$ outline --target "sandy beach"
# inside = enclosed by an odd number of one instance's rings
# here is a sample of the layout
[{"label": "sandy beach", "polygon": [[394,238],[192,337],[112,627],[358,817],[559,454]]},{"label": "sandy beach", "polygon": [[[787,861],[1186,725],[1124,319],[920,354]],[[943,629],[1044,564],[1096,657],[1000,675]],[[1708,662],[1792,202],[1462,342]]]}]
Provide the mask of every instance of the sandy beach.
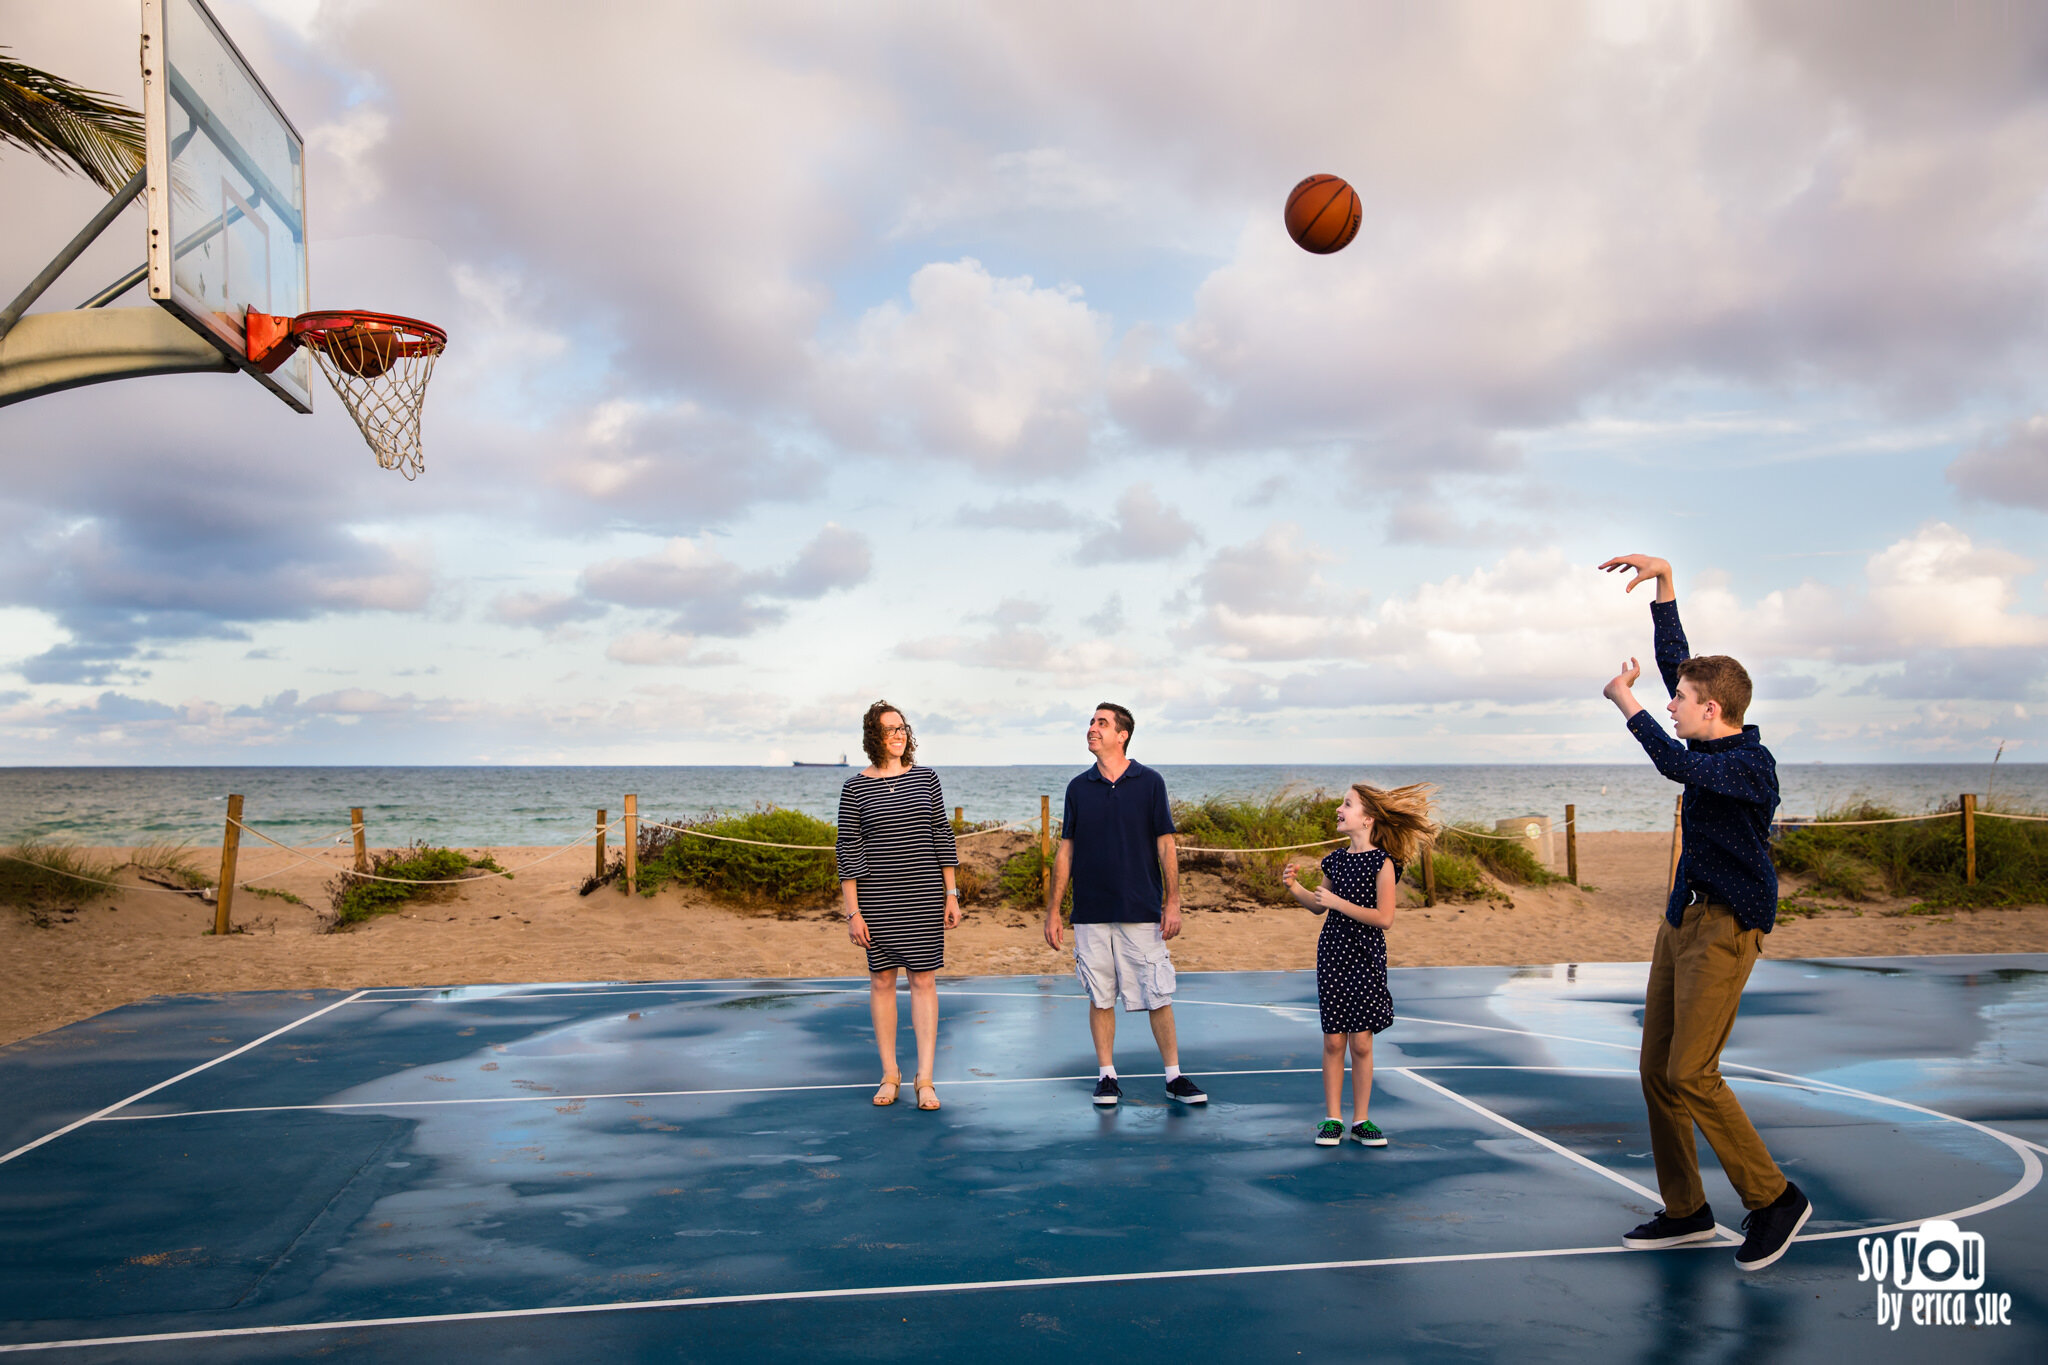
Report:
[{"label": "sandy beach", "polygon": [[[300,855],[245,845],[238,877],[298,895],[307,905],[237,891],[236,934],[213,936],[213,906],[119,875],[122,887],[40,927],[19,910],[0,911],[0,955],[7,989],[0,993],[0,1043],[13,1042],[155,994],[555,981],[840,977],[864,975],[864,958],[848,940],[835,903],[774,911],[746,911],[671,890],[651,898],[629,897],[613,886],[579,897],[593,860],[586,847],[518,871],[552,849],[489,849],[515,877],[484,879],[339,933],[322,932],[326,881],[350,859],[343,847],[273,876]],[[1512,905],[1493,900],[1422,906],[1407,886],[1388,942],[1392,966],[1647,961],[1662,897],[1670,840],[1661,833],[1588,833],[1580,838],[1581,887],[1507,888]],[[1868,902],[1782,920],[1766,941],[1766,956],[1788,958],[2048,951],[2048,906],[1906,915],[1902,903]],[[1182,879],[1187,923],[1173,950],[1182,970],[1312,970],[1318,921],[1306,911],[1245,901],[1212,872],[1189,870]],[[975,903],[948,942],[946,976],[1070,974],[1071,955],[1046,948],[1035,911]],[[1005,834],[964,842],[966,857],[987,867],[1029,837]],[[208,868],[214,855],[201,849],[193,863]]]}]

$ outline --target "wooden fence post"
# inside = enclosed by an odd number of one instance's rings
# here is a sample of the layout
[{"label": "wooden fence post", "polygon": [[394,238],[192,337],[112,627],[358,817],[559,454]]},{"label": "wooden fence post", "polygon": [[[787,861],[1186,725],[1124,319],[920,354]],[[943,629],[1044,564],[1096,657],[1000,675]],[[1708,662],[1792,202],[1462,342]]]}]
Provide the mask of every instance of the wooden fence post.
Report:
[{"label": "wooden fence post", "polygon": [[1432,907],[1436,904],[1435,883],[1432,853],[1426,850],[1420,857],[1423,892],[1423,903],[1425,907]]},{"label": "wooden fence post", "polygon": [[1565,807],[1565,838],[1568,880],[1576,886],[1579,881],[1576,841],[1576,816],[1575,805],[1567,803]]},{"label": "wooden fence post", "polygon": [[605,868],[607,810],[601,808],[596,811],[595,864],[595,877],[603,878]]},{"label": "wooden fence post", "polygon": [[637,795],[628,793],[624,798],[623,818],[624,822],[624,847],[625,875],[628,895],[635,894],[637,890],[637,846],[638,838]]},{"label": "wooden fence post", "polygon": [[366,872],[368,868],[366,845],[366,831],[362,808],[351,808],[350,814],[353,840],[354,870],[358,872]]},{"label": "wooden fence post", "polygon": [[1041,832],[1040,845],[1041,861],[1040,865],[1041,891],[1050,890],[1050,871],[1048,866],[1051,856],[1050,823],[1050,796],[1041,794]]},{"label": "wooden fence post", "polygon": [[957,805],[954,809],[953,817],[955,825],[960,825],[964,824],[964,808]]},{"label": "wooden fence post", "polygon": [[1682,829],[1683,797],[1681,793],[1676,799],[1674,811],[1669,871],[1667,879],[1667,896],[1676,889],[1676,881],[1683,850]]},{"label": "wooden fence post", "polygon": [[1965,851],[1966,875],[1966,884],[1975,884],[1977,880],[1975,819],[1977,799],[1975,794],[1963,794],[1960,799],[1960,810]]},{"label": "wooden fence post", "polygon": [[236,874],[236,866],[243,809],[243,796],[238,794],[229,795],[223,839],[221,868],[216,900],[215,935],[225,935],[232,931],[231,906]]}]

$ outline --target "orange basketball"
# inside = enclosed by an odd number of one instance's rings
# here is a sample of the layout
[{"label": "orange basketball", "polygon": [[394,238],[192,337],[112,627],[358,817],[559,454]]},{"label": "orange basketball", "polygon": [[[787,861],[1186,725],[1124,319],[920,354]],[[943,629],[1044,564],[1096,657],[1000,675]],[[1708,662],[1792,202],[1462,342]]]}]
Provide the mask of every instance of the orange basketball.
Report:
[{"label": "orange basketball", "polygon": [[1300,181],[1288,196],[1285,211],[1285,223],[1290,236],[1302,248],[1315,254],[1329,254],[1340,250],[1352,241],[1361,222],[1362,210],[1358,194],[1342,179],[1334,175],[1314,174]]},{"label": "orange basketball", "polygon": [[353,376],[369,379],[381,377],[398,357],[399,339],[390,328],[364,322],[334,336],[328,344],[328,352],[339,368]]}]

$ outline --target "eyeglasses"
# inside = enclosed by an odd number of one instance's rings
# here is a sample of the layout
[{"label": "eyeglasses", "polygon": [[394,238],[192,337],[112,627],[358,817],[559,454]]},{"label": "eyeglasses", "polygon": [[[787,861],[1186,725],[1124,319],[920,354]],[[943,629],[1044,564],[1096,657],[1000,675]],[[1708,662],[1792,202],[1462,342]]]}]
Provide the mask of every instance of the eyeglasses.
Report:
[{"label": "eyeglasses", "polygon": [[911,728],[907,725],[883,726],[880,731],[884,736],[907,735],[911,734]]}]

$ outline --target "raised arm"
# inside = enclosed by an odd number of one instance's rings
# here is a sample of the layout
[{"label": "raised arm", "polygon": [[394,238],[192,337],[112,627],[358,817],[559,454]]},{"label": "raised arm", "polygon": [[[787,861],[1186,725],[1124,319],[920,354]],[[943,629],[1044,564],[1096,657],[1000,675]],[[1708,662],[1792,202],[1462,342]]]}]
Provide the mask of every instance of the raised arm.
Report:
[{"label": "raised arm", "polygon": [[[1598,566],[1604,572],[1631,571],[1635,574],[1624,589],[1630,593],[1643,582],[1654,580],[1657,588],[1651,607],[1653,623],[1653,652],[1668,693],[1676,697],[1678,680],[1677,668],[1690,657],[1688,644],[1677,612],[1673,571],[1668,561],[1652,556],[1636,554],[1615,557]],[[1624,707],[1624,714],[1634,714]]]}]

